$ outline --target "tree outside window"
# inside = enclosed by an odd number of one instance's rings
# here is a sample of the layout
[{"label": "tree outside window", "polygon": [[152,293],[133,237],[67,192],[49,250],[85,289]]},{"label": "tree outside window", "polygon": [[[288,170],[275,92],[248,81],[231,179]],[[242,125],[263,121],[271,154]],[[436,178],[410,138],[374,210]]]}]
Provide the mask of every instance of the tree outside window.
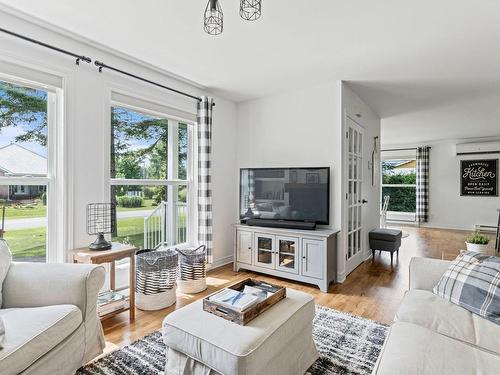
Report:
[{"label": "tree outside window", "polygon": [[416,158],[409,158],[407,159],[385,159],[382,163],[382,197],[390,196],[388,211],[408,213],[415,213],[416,209]]}]

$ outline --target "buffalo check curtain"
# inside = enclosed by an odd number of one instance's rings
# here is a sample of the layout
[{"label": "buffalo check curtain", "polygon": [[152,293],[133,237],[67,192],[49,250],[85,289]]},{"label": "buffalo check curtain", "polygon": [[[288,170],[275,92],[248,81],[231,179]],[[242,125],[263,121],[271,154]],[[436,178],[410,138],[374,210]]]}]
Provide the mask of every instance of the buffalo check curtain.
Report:
[{"label": "buffalo check curtain", "polygon": [[429,199],[429,155],[430,147],[427,146],[423,147],[418,147],[416,159],[417,164],[416,177],[416,221],[420,223],[424,223],[428,221]]},{"label": "buffalo check curtain", "polygon": [[200,245],[205,245],[207,253],[207,260],[210,264],[213,258],[212,253],[212,201],[211,178],[211,162],[212,140],[212,115],[213,99],[208,97],[203,96],[199,102],[197,107],[198,145],[198,187],[197,191],[198,201],[198,241]]}]

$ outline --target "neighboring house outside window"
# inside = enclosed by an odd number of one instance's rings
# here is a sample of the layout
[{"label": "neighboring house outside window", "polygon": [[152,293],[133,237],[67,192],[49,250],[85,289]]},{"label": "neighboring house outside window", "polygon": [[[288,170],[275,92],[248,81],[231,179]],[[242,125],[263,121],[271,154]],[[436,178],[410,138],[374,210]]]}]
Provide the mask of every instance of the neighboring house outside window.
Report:
[{"label": "neighboring house outside window", "polygon": [[[45,177],[47,174],[47,158],[34,152],[28,148],[15,143],[12,143],[8,145],[0,148],[0,176],[7,177],[23,177],[27,176],[36,177]],[[0,200],[14,201],[22,199],[36,199],[46,190],[46,186],[42,185],[38,186],[26,185],[12,185],[8,187],[4,185],[0,187]]]},{"label": "neighboring house outside window", "polygon": [[[47,213],[47,187],[54,183],[54,173],[50,174],[48,159],[54,146],[51,142],[51,134],[56,124],[56,115],[57,91],[46,87],[40,88],[34,83],[29,87],[17,83],[0,80],[0,213],[2,226],[0,233],[7,240],[15,261],[30,261],[43,262],[47,260],[56,261],[56,246],[48,246],[49,236]],[[48,253],[47,248],[52,248],[53,252]]]}]

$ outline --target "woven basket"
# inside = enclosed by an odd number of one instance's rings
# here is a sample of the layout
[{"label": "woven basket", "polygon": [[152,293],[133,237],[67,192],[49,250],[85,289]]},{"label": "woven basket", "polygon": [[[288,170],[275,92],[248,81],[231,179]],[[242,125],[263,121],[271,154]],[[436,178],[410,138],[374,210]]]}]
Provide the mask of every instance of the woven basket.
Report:
[{"label": "woven basket", "polygon": [[207,288],[206,279],[206,245],[202,245],[196,248],[177,249],[178,253],[179,269],[177,284],[178,292],[192,294],[202,292]]},{"label": "woven basket", "polygon": [[176,281],[178,269],[178,256],[176,250],[141,250],[136,255],[136,307],[142,310],[157,310],[165,308],[172,305],[176,302]]}]

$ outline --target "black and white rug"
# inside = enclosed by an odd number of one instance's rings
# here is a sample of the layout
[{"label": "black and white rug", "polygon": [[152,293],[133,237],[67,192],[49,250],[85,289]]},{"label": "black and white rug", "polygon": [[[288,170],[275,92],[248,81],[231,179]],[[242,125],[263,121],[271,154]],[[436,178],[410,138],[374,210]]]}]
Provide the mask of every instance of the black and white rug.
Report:
[{"label": "black and white rug", "polygon": [[[321,306],[317,306],[314,324],[313,335],[320,357],[308,371],[306,375],[330,375],[371,374],[372,370],[379,355],[388,331],[388,327],[373,321],[354,316]],[[163,374],[165,363],[165,349],[160,332],[156,332],[123,348],[114,352],[79,370],[76,375],[116,375],[120,374],[143,375],[156,375]]]}]

